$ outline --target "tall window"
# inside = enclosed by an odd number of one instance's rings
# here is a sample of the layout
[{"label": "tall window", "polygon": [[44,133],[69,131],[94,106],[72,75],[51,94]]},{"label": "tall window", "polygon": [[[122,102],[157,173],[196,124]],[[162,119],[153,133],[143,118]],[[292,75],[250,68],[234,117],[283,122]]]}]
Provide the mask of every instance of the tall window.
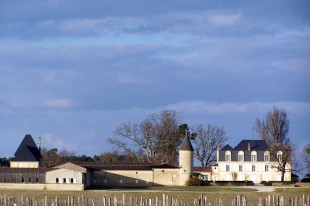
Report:
[{"label": "tall window", "polygon": [[226,165],[226,171],[229,172],[230,170],[230,165]]},{"label": "tall window", "polygon": [[243,160],[244,162],[244,152],[243,151],[239,151],[238,154],[238,161],[242,162]]},{"label": "tall window", "polygon": [[243,170],[243,165],[239,165],[239,172],[242,172]]},{"label": "tall window", "polygon": [[270,155],[268,151],[264,152],[264,160],[265,162],[269,162],[270,160]]},{"label": "tall window", "polygon": [[282,152],[280,150],[277,154],[277,159],[280,163],[282,160]]},{"label": "tall window", "polygon": [[256,151],[252,151],[251,154],[251,160],[252,162],[256,162],[257,160],[257,152]]},{"label": "tall window", "polygon": [[256,169],[255,165],[252,165],[252,170],[253,172],[257,170]]},{"label": "tall window", "polygon": [[269,167],[268,165],[265,165],[265,171],[268,171]]},{"label": "tall window", "polygon": [[230,151],[226,151],[225,154],[225,161],[231,161],[231,152]]}]

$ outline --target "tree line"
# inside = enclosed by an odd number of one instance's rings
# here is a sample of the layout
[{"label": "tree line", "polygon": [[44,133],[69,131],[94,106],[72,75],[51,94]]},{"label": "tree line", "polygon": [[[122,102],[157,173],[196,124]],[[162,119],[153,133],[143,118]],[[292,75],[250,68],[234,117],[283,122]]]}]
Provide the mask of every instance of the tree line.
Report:
[{"label": "tree line", "polygon": [[[114,151],[106,152],[92,157],[85,155],[77,155],[73,152],[69,152],[64,150],[42,148],[43,166],[48,167],[70,161],[85,161],[111,163],[116,162],[145,162],[157,164],[165,163],[174,165],[178,165],[178,149],[185,136],[189,136],[194,148],[194,156],[201,166],[212,166],[216,161],[216,156],[217,144],[222,146],[227,143],[228,137],[223,127],[210,124],[205,125],[199,124],[191,127],[182,121],[178,112],[173,110],[165,110],[158,113],[149,115],[146,119],[138,123],[129,122],[120,124],[114,131],[114,135],[107,140],[113,147]],[[285,109],[274,108],[266,114],[265,118],[256,120],[254,127],[260,138],[265,140],[270,148],[270,155],[279,162],[277,166],[282,173],[282,179],[283,181],[286,165],[291,162],[295,150],[291,139],[288,135],[289,129],[289,121]],[[310,143],[304,147],[302,157],[310,174]],[[0,166],[9,166],[10,158],[0,158]],[[283,151],[280,157],[278,151]]]}]

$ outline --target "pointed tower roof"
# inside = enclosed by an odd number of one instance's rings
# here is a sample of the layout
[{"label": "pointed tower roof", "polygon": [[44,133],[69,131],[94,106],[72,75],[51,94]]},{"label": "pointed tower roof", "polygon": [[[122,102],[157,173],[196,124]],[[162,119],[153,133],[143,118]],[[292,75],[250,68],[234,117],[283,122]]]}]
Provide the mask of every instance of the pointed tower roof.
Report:
[{"label": "pointed tower roof", "polygon": [[187,151],[194,151],[194,150],[190,141],[189,137],[186,135],[180,147],[180,150]]},{"label": "pointed tower roof", "polygon": [[41,156],[40,152],[31,135],[29,134],[27,134],[24,138],[23,140],[16,151],[14,156],[13,161],[40,161],[41,157]]}]

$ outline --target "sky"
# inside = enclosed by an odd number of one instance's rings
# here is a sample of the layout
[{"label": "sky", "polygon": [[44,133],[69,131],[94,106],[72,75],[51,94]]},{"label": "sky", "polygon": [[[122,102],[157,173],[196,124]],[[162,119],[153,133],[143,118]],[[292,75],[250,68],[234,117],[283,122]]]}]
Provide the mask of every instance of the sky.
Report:
[{"label": "sky", "polygon": [[152,114],[168,109],[179,111],[182,122],[186,123],[190,126],[213,124],[224,128],[229,139],[228,143],[234,146],[243,139],[259,138],[253,128],[256,118],[263,119],[273,107],[286,110],[290,123],[289,135],[299,152],[305,144],[310,143],[310,8],[309,0],[263,0],[259,1],[187,0],[154,1],[146,0],[88,0],[0,0],[0,157],[12,157],[25,134],[31,134],[36,141],[42,136],[42,147],[63,149],[90,156],[114,150],[107,140],[121,123],[126,122],[139,123]]}]

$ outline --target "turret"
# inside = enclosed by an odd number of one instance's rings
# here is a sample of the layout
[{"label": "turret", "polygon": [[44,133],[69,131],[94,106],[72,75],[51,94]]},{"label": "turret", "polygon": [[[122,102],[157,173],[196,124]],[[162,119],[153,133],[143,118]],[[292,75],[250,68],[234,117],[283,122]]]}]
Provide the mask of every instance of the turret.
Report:
[{"label": "turret", "polygon": [[186,135],[180,147],[179,156],[180,177],[180,185],[185,185],[187,181],[191,178],[193,170],[193,154],[194,150],[190,141],[189,137]]}]

